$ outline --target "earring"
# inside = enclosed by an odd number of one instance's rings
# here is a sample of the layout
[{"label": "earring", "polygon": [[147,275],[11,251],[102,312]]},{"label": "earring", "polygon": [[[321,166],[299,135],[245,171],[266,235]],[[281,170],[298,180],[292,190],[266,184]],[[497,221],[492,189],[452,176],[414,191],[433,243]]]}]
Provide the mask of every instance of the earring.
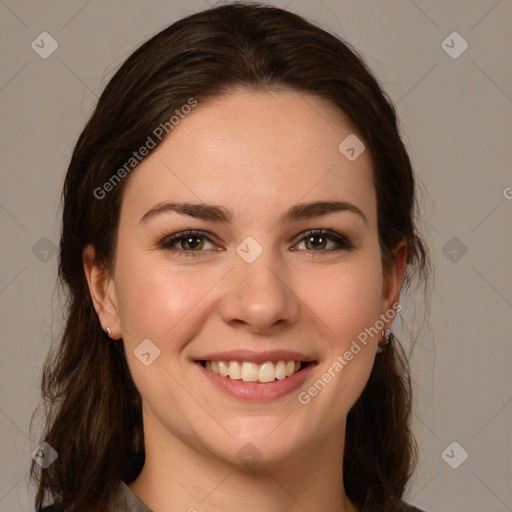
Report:
[{"label": "earring", "polygon": [[382,353],[385,349],[385,347],[389,344],[391,336],[391,331],[388,327],[385,332],[383,328],[381,331],[382,339],[381,337],[381,341],[385,342],[381,345],[379,342],[377,349],[377,353]]},{"label": "earring", "polygon": [[109,337],[111,333],[111,330],[108,326],[105,330],[105,332]]}]

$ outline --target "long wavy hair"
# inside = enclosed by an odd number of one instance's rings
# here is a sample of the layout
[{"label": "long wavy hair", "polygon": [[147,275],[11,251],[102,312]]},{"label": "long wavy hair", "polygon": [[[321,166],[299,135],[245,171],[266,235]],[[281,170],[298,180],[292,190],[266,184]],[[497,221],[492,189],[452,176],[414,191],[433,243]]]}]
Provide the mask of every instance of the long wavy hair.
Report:
[{"label": "long wavy hair", "polygon": [[[346,42],[288,11],[269,6],[236,2],[197,13],[175,22],[151,38],[130,55],[107,84],[90,119],[78,139],[69,164],[62,195],[63,211],[59,261],[59,280],[66,292],[65,327],[48,354],[42,373],[43,427],[41,439],[58,452],[58,458],[44,470],[33,460],[29,473],[37,486],[36,510],[52,502],[58,511],[79,512],[111,509],[120,481],[134,481],[144,464],[144,440],[140,397],[127,365],[122,339],[115,342],[106,337],[93,306],[82,263],[82,252],[89,243],[95,247],[97,262],[108,269],[113,267],[122,194],[130,175],[126,175],[102,200],[97,191],[126,163],[154,131],[192,98],[201,103],[240,87],[255,91],[289,90],[328,100],[334,113],[347,120],[363,139],[373,161],[373,179],[377,197],[379,242],[384,269],[392,265],[392,251],[402,238],[407,241],[407,265],[402,291],[418,278],[426,283],[429,275],[429,253],[418,232],[416,219],[417,187],[410,160],[400,136],[395,108],[361,58]],[[417,449],[411,430],[411,387],[408,360],[396,337],[392,338],[386,350],[377,355],[369,381],[347,417],[343,470],[346,493],[360,511],[401,511],[402,498],[416,462]]]}]

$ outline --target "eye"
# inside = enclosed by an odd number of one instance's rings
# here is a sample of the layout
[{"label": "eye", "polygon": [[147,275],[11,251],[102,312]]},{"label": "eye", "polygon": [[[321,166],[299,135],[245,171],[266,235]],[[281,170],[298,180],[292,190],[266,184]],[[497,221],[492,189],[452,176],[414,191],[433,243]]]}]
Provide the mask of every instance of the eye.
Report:
[{"label": "eye", "polygon": [[[344,250],[349,250],[354,248],[353,244],[344,236],[328,230],[317,229],[319,230],[311,230],[302,237],[297,245],[304,243],[305,250],[313,254],[310,255],[316,257],[318,255],[312,253],[318,253],[322,254]],[[331,247],[328,249],[329,242],[331,242]]]},{"label": "eye", "polygon": [[[211,238],[203,232],[199,231],[188,230],[188,231],[177,233],[166,238],[159,243],[160,248],[184,257],[198,257],[207,256],[209,250],[222,250],[217,248]],[[349,250],[354,248],[351,242],[344,236],[332,231],[328,230],[317,229],[308,231],[299,241],[295,246],[300,245],[304,243],[306,249],[300,249],[305,251],[313,257],[320,256],[324,254],[344,250]],[[204,246],[210,243],[211,247]],[[298,249],[292,248],[291,250],[295,251]],[[329,248],[329,242],[332,246]]]},{"label": "eye", "polygon": [[209,249],[215,248],[211,239],[203,233],[199,231],[190,231],[178,233],[166,238],[159,244],[161,248],[186,257],[206,256],[205,243],[214,246]]}]

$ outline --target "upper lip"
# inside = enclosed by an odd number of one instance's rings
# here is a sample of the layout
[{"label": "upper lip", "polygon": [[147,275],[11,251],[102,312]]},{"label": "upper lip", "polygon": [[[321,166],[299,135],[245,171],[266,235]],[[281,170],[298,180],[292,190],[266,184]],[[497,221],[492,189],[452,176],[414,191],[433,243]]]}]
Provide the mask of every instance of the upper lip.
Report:
[{"label": "upper lip", "polygon": [[260,364],[270,361],[295,361],[314,362],[316,361],[312,358],[300,353],[287,350],[278,350],[257,352],[246,350],[236,350],[232,351],[225,351],[212,353],[196,358],[195,361],[229,361],[250,362]]}]

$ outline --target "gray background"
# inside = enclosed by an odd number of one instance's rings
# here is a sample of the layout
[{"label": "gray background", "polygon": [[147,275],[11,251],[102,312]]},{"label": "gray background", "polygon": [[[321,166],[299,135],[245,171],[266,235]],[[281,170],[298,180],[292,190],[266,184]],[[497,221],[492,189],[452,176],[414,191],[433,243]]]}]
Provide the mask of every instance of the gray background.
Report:
[{"label": "gray background", "polygon": [[[512,98],[511,41],[512,4],[510,0],[434,1],[419,0],[367,1],[330,0],[274,2],[297,12],[346,38],[363,54],[396,105],[403,124],[403,133],[424,190],[422,205],[427,220],[424,225],[435,268],[430,322],[422,328],[412,361],[416,397],[414,425],[420,448],[420,462],[408,496],[410,501],[430,512],[499,512],[512,510],[512,444],[510,440],[512,413],[511,355],[512,262],[512,178],[510,157]],[[0,305],[1,335],[0,384],[0,511],[32,511],[26,479],[32,450],[37,446],[38,432],[29,438],[28,426],[31,414],[39,399],[40,370],[53,333],[61,327],[61,308],[55,289],[60,217],[59,195],[72,148],[100,93],[113,72],[136,46],[177,18],[207,7],[207,1],[28,1],[0,0],[1,67],[0,72],[1,148],[0,224],[1,228]],[[30,46],[46,30],[58,43],[58,49],[45,60]],[[463,47],[462,39],[446,38],[456,30],[469,45],[466,51],[454,59]],[[461,465],[463,449],[470,455]]]}]

